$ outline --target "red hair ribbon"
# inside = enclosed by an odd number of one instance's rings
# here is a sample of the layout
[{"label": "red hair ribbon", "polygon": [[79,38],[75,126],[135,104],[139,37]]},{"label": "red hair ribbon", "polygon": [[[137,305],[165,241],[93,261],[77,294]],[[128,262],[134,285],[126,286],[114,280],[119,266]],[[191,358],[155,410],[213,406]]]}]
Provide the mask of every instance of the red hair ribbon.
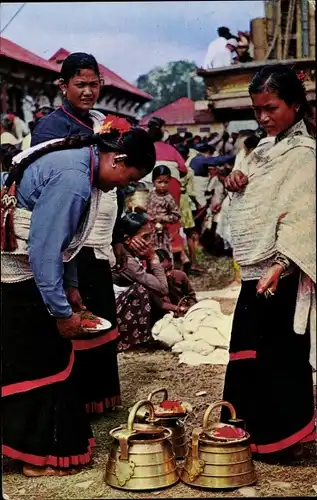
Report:
[{"label": "red hair ribbon", "polygon": [[301,71],[297,73],[297,78],[301,81],[305,81],[307,77],[307,73],[306,73],[302,71]]},{"label": "red hair ribbon", "polygon": [[15,119],[15,115],[13,113],[9,113],[7,116],[7,117],[10,121],[14,121]]},{"label": "red hair ribbon", "polygon": [[108,115],[104,121],[101,128],[100,132],[101,134],[105,133],[109,133],[113,131],[117,131],[120,133],[120,137],[124,132],[128,132],[131,128],[131,124],[124,118],[121,118],[117,116],[113,115]]}]

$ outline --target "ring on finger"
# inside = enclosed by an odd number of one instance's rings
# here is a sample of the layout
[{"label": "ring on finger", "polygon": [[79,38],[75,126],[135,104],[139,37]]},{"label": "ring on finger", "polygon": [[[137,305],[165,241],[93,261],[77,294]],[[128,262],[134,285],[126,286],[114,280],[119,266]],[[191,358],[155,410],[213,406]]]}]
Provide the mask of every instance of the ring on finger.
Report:
[{"label": "ring on finger", "polygon": [[273,289],[269,288],[268,288],[265,293],[266,298],[267,297],[276,295],[275,294],[272,290]]}]

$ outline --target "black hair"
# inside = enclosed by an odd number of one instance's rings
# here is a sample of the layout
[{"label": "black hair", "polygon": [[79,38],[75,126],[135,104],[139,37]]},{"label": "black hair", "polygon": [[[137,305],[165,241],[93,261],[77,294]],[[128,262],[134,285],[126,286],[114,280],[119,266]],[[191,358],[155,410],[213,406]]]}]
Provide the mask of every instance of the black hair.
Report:
[{"label": "black hair", "polygon": [[238,137],[241,138],[245,137],[246,138],[254,134],[254,130],[250,129],[243,129],[238,132]]},{"label": "black hair", "polygon": [[[80,136],[70,136],[36,150],[17,164],[13,164],[10,169],[9,175],[5,184],[8,189],[14,182],[19,185],[23,176],[25,169],[32,163],[46,154],[60,150],[75,149],[96,145],[101,152],[115,152],[127,155],[125,162],[126,166],[134,166],[139,170],[144,170],[147,174],[151,172],[155,164],[156,156],[154,145],[147,133],[143,128],[137,127],[133,127],[128,131],[121,134],[116,130],[103,134],[96,134]],[[10,158],[10,163],[19,150],[11,151]]]},{"label": "black hair", "polygon": [[298,77],[295,71],[287,66],[280,64],[276,65],[271,65],[263,67],[253,78],[249,86],[249,95],[256,94],[263,92],[273,92],[289,106],[295,104],[299,105],[297,120],[304,119],[306,125],[309,133],[314,137],[316,137],[316,125],[313,110],[306,97],[306,91],[303,83]]},{"label": "black hair", "polygon": [[156,251],[155,251],[159,259],[160,263],[161,263],[165,260],[169,260],[167,261],[172,262],[172,260],[171,256],[167,250],[163,249],[156,249]]},{"label": "black hair", "polygon": [[163,119],[153,116],[155,117],[150,118],[150,119],[148,123],[148,133],[151,138],[152,138],[153,142],[157,142],[162,141],[164,134],[162,130],[162,128],[165,124],[166,123]]},{"label": "black hair", "polygon": [[99,69],[98,64],[94,56],[90,54],[80,52],[76,52],[69,55],[64,61],[61,68],[60,75],[64,82],[68,83],[70,79],[80,73],[81,69],[89,69],[93,71],[100,79],[100,73]]},{"label": "black hair", "polygon": [[188,140],[193,138],[193,134],[190,132],[186,131],[184,134],[184,140]]},{"label": "black hair", "polygon": [[185,161],[188,159],[189,153],[189,148],[187,144],[178,144],[176,147],[176,148],[182,157]]},{"label": "black hair", "polygon": [[216,29],[220,38],[221,37],[228,39],[233,38],[233,37],[230,32],[229,28],[225,27],[220,27]]},{"label": "black hair", "polygon": [[140,229],[149,221],[147,214],[143,212],[126,212],[124,216],[120,220],[120,230],[124,237],[131,237],[135,236]]},{"label": "black hair", "polygon": [[11,165],[12,159],[12,155],[15,155],[14,156],[22,151],[22,150],[17,148],[15,145],[9,144],[2,144],[0,148],[0,156],[1,170],[5,172],[8,172]]},{"label": "black hair", "polygon": [[209,153],[212,155],[213,155],[215,151],[215,147],[213,145],[206,143],[196,144],[196,150],[200,153]]},{"label": "black hair", "polygon": [[152,182],[155,182],[159,177],[164,175],[169,177],[170,179],[171,175],[171,170],[165,165],[158,165],[153,169],[152,176]]},{"label": "black hair", "polygon": [[159,117],[153,116],[155,117],[150,118],[149,122],[148,123],[148,128],[157,127],[161,127],[165,125],[165,120]]},{"label": "black hair", "polygon": [[169,144],[175,147],[179,146],[178,145],[183,143],[183,139],[177,132],[176,134],[170,135],[168,141]]},{"label": "black hair", "polygon": [[196,134],[193,138],[193,142],[194,141],[198,140],[196,141],[201,142],[201,136],[197,135]]},{"label": "black hair", "polygon": [[246,138],[244,142],[245,147],[249,150],[252,150],[256,148],[259,143],[261,139],[261,137],[260,137],[255,134],[253,134]]}]

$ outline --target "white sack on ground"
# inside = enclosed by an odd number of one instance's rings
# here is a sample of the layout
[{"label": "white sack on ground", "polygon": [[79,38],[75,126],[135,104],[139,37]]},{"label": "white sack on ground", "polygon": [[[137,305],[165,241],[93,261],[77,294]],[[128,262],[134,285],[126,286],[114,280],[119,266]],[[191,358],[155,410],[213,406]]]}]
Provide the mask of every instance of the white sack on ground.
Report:
[{"label": "white sack on ground", "polygon": [[174,318],[171,313],[166,315],[153,326],[152,335],[154,339],[161,342],[175,353],[180,355],[179,362],[195,366],[201,364],[227,364],[228,360],[228,351],[233,315],[229,316],[225,315],[221,312],[220,303],[211,299],[206,299],[200,301],[189,309],[184,318]]}]

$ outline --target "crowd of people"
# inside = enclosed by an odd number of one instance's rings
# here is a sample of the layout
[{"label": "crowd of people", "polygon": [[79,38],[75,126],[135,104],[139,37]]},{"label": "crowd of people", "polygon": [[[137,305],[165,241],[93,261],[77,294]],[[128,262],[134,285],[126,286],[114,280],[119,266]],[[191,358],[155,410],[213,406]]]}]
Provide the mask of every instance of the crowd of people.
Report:
[{"label": "crowd of people", "polygon": [[[165,122],[157,117],[151,119],[146,130],[113,115],[105,116],[93,109],[100,91],[100,75],[95,57],[84,53],[74,53],[66,58],[61,69],[61,87],[65,100],[59,109],[42,114],[32,128],[29,145],[1,143],[2,404],[3,455],[21,461],[25,476],[64,475],[90,462],[94,442],[89,419],[90,414],[101,414],[121,403],[117,353],[151,340],[151,328],[167,311],[182,316],[197,299],[188,276],[202,272],[197,261],[198,244],[216,255],[233,252],[242,280],[241,291],[235,312],[223,398],[232,402],[251,435],[253,453],[261,457],[281,458],[298,456],[300,443],[315,439],[315,430],[312,370],[315,355],[316,333],[312,311],[315,306],[315,129],[303,85],[294,71],[284,66],[267,66],[254,76],[249,89],[259,129],[241,131],[237,134],[213,134],[205,140],[188,134],[171,136],[164,141]],[[108,321],[108,328],[97,329],[99,317]],[[223,410],[222,421],[230,418]],[[87,330],[87,320],[95,328]]]}]

